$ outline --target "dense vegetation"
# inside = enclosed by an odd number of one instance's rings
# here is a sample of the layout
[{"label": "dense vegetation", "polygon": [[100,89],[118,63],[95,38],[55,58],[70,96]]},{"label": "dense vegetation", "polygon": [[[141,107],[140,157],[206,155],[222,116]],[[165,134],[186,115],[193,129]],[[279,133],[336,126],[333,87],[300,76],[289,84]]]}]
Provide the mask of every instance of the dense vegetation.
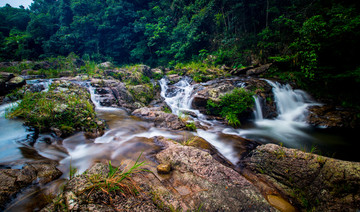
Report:
[{"label": "dense vegetation", "polygon": [[135,1],[123,0],[119,1],[109,0],[35,0],[30,9],[5,7],[0,8],[0,61],[17,60],[35,60],[74,53],[86,60],[102,61],[109,60],[118,64],[143,63],[150,65],[174,66],[179,63],[200,61],[212,66],[226,65],[232,68],[238,68],[254,64],[273,62],[272,74],[288,80],[295,80],[303,86],[307,86],[323,96],[336,97],[345,104],[356,104],[360,99],[352,94],[351,90],[359,90],[360,68],[356,52],[360,45],[360,5],[358,1],[344,0],[297,0],[293,1],[271,0],[252,1],[248,0],[187,0]]}]

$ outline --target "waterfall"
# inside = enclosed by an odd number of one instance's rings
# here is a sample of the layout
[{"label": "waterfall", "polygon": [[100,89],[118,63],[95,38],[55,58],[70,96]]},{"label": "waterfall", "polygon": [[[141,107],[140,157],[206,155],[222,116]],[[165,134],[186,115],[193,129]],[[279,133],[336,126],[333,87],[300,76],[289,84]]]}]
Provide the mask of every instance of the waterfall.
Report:
[{"label": "waterfall", "polygon": [[310,97],[307,93],[301,90],[293,90],[289,84],[282,85],[277,82],[273,82],[269,80],[264,80],[271,85],[278,114],[278,117],[274,119],[264,119],[262,116],[262,111],[259,99],[255,95],[255,127],[250,129],[236,129],[228,128],[223,130],[223,133],[229,134],[233,134],[249,138],[266,142],[281,142],[291,147],[301,148],[302,143],[313,138],[305,132],[308,127],[306,121],[307,107],[313,105],[318,105]]},{"label": "waterfall", "polygon": [[194,90],[194,86],[190,84],[192,79],[188,77],[184,77],[184,78],[175,84],[170,88],[168,85],[168,81],[164,78],[159,81],[161,89],[161,95],[165,100],[166,103],[170,108],[174,114],[179,115],[183,112],[188,111],[194,112],[198,117],[202,115],[198,110],[195,110],[191,109],[192,95]]},{"label": "waterfall", "polygon": [[263,116],[261,104],[258,96],[254,96],[255,104],[255,108],[254,112],[255,120],[263,120]]},{"label": "waterfall", "polygon": [[199,121],[200,125],[204,125],[209,128],[206,130],[199,129],[195,132],[193,134],[201,137],[211,144],[224,156],[231,162],[235,164],[239,161],[237,153],[232,144],[225,142],[220,138],[221,132],[224,126],[220,124],[216,121],[212,121],[206,120],[206,116],[199,111],[191,108],[191,104],[193,99],[194,89],[194,85],[191,85],[191,80],[189,77],[185,77],[177,83],[173,85],[169,86],[168,81],[164,78],[159,81],[161,88],[161,95],[165,100],[167,104],[171,109],[173,114],[180,115],[184,112],[190,112],[195,113],[197,117],[193,120]]},{"label": "waterfall", "polygon": [[305,122],[306,114],[307,110],[306,108],[311,105],[315,104],[307,93],[301,90],[293,90],[289,84],[282,85],[277,82],[275,83],[269,80],[265,80],[273,87],[273,91],[276,105],[279,116],[278,118],[284,120],[289,121]]}]

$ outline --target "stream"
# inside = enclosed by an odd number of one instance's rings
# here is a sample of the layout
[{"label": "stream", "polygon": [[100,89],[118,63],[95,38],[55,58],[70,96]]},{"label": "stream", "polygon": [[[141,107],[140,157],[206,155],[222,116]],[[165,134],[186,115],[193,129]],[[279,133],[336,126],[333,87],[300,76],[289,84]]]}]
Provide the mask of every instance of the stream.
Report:
[{"label": "stream", "polygon": [[[355,137],[355,131],[347,131],[316,128],[309,126],[305,121],[308,106],[318,104],[306,92],[299,90],[294,90],[288,85],[284,85],[266,80],[272,87],[279,116],[273,119],[264,119],[262,113],[262,105],[258,98],[254,95],[255,103],[253,124],[237,129],[227,126],[216,120],[208,120],[206,115],[191,108],[191,103],[196,91],[195,87],[190,78],[185,78],[171,86],[165,78],[160,80],[161,95],[173,113],[177,115],[189,112],[196,114],[194,120],[205,126],[207,130],[198,129],[197,132],[181,131],[176,131],[152,127],[151,123],[130,115],[125,110],[120,108],[104,107],[99,104],[99,97],[88,82],[77,82],[89,88],[99,119],[106,120],[108,128],[104,135],[95,139],[87,139],[81,131],[63,140],[56,138],[50,134],[37,134],[31,129],[24,126],[22,121],[6,119],[5,114],[7,109],[13,107],[18,103],[13,103],[0,105],[0,168],[21,168],[24,163],[46,158],[60,162],[59,168],[63,173],[62,178],[42,187],[34,185],[24,191],[8,205],[7,211],[30,211],[37,210],[37,203],[42,201],[38,195],[39,191],[46,193],[56,193],[64,182],[69,176],[70,168],[76,168],[77,173],[82,173],[91,166],[94,162],[111,160],[113,165],[120,165],[121,161],[130,159],[135,161],[142,152],[142,160],[148,161],[149,166],[155,169],[156,163],[149,155],[161,149],[154,143],[152,137],[157,136],[163,136],[181,142],[194,135],[201,137],[210,143],[225,157],[235,165],[240,161],[239,152],[243,151],[239,145],[238,136],[254,140],[263,143],[274,143],[281,144],[287,147],[310,150],[313,145],[324,155],[352,161],[360,161],[357,151],[359,144],[351,143]],[[45,92],[52,80],[31,80],[27,84],[38,84],[45,87]]]}]

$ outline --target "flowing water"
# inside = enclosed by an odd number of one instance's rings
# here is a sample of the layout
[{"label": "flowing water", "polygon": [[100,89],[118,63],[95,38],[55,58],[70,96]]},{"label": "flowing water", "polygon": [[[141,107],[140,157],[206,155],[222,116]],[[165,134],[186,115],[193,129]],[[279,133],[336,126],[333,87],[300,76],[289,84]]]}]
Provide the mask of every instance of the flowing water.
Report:
[{"label": "flowing water", "polygon": [[[313,100],[305,91],[292,89],[290,85],[286,84],[282,84],[263,79],[273,87],[273,92],[277,110],[279,116],[273,119],[265,119],[262,112],[263,107],[259,98],[254,96],[255,107],[254,110],[254,125],[243,127],[239,129],[235,129],[224,125],[217,121],[210,121],[206,119],[206,115],[202,114],[197,110],[191,109],[191,102],[193,98],[196,84],[191,84],[190,78],[185,78],[170,87],[165,79],[161,79],[160,83],[162,90],[162,96],[175,115],[182,111],[192,111],[198,117],[194,119],[209,129],[205,130],[197,129],[197,135],[203,138],[216,147],[218,151],[235,164],[239,161],[239,149],[234,141],[228,139],[227,135],[231,135],[238,136],[250,139],[263,143],[272,143],[283,144],[284,146],[309,151],[317,149],[317,153],[346,160],[356,161],[360,161],[357,150],[360,144],[353,140],[357,137],[355,130],[336,130],[321,128],[315,128],[306,123],[307,107],[315,105],[321,105]],[[206,86],[207,82],[201,85]]]},{"label": "flowing water", "polygon": [[[190,78],[185,78],[171,86],[165,78],[159,81],[161,88],[161,95],[174,114],[181,115],[190,112],[195,115],[194,120],[204,126],[207,130],[199,129],[195,132],[185,132],[155,128],[151,123],[129,115],[125,110],[118,108],[104,107],[99,104],[100,95],[96,95],[94,89],[87,83],[79,83],[89,88],[99,118],[106,121],[108,128],[104,135],[95,139],[87,139],[81,132],[62,140],[49,134],[38,134],[23,125],[22,120],[11,120],[5,118],[5,111],[18,103],[0,105],[0,168],[21,168],[25,162],[47,158],[60,162],[59,169],[64,173],[61,179],[44,186],[33,186],[27,189],[10,204],[9,211],[34,211],[41,200],[39,193],[56,193],[65,178],[69,178],[70,168],[77,168],[77,173],[81,173],[91,166],[94,162],[111,160],[113,165],[120,165],[121,160],[135,160],[143,152],[141,160],[148,160],[149,168],[155,170],[156,164],[152,157],[147,156],[161,149],[151,138],[155,136],[164,136],[178,141],[182,141],[191,136],[196,135],[203,138],[213,145],[221,154],[234,164],[238,163],[241,155],[246,149],[240,137],[244,137],[265,143],[282,143],[286,146],[302,149],[315,145],[331,154],[336,152],[339,158],[360,161],[356,149],[349,141],[354,135],[347,131],[344,137],[344,132],[330,131],[326,129],[315,129],[305,123],[305,119],[308,106],[317,104],[302,90],[293,90],[290,86],[267,81],[272,87],[279,116],[274,119],[265,119],[262,114],[262,107],[260,99],[255,96],[254,123],[253,127],[235,129],[213,120],[207,120],[205,115],[191,108],[191,103],[198,84],[193,84]],[[46,90],[52,81],[35,80],[27,82],[31,84],[41,84]]]}]

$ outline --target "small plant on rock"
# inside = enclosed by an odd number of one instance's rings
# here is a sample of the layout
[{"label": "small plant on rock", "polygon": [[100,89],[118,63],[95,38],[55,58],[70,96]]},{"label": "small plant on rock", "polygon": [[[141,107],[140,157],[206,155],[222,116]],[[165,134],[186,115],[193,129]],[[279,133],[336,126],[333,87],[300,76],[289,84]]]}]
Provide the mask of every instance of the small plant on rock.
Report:
[{"label": "small plant on rock", "polygon": [[91,187],[90,185],[86,190],[90,190],[90,194],[94,189],[100,190],[109,195],[113,192],[119,191],[119,193],[125,197],[127,195],[131,195],[135,196],[138,195],[140,188],[136,184],[131,178],[131,174],[137,173],[141,171],[145,171],[149,172],[149,170],[139,168],[145,165],[145,162],[139,162],[141,154],[136,161],[130,168],[126,167],[121,171],[120,171],[119,167],[113,167],[110,160],[109,163],[109,171],[106,178],[103,178],[97,175],[90,176]]}]

